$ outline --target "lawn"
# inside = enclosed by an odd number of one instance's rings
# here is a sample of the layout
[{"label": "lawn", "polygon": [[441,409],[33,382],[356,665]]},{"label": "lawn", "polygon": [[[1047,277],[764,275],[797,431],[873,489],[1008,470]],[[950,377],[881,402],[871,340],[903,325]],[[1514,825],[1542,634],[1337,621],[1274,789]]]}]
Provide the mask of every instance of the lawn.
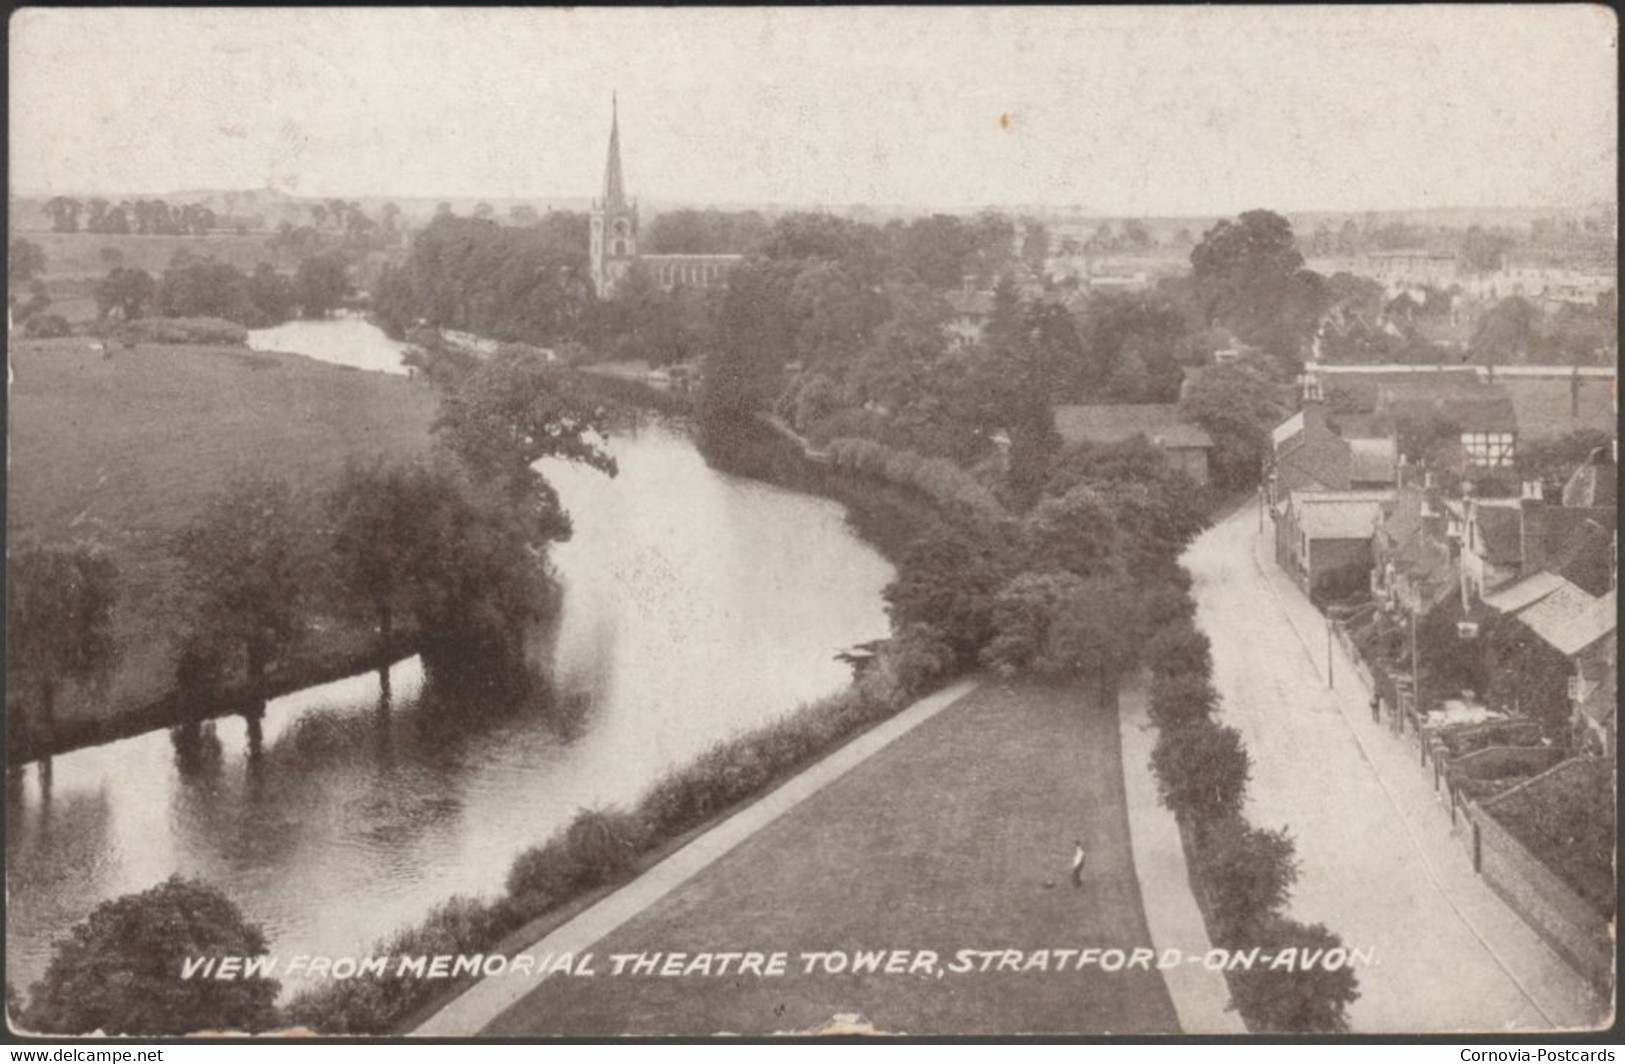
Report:
[{"label": "lawn", "polygon": [[120,600],[114,624],[123,655],[105,698],[75,693],[58,708],[59,722],[69,727],[130,712],[167,694],[172,676],[170,635],[179,620],[170,593],[180,569],[170,550],[174,536],[238,470],[278,473],[299,490],[314,495],[333,482],[348,460],[370,456],[420,454],[427,448],[435,401],[430,388],[403,378],[346,370],[298,356],[256,353],[247,349],[144,345],[106,360],[82,339],[13,342],[9,357],[15,374],[9,397],[8,543],[89,541],[106,547],[119,567]]},{"label": "lawn", "polygon": [[[596,977],[554,977],[518,1003],[483,1033],[494,1035],[697,1035],[822,1030],[839,1014],[858,1014],[882,1032],[920,1034],[1177,1032],[1176,1016],[1161,976],[1154,970],[981,971],[976,958],[971,972],[803,973],[805,951],[932,950],[942,972],[960,950],[1022,950],[1025,965],[1037,950],[1150,947],[1127,830],[1116,711],[1073,690],[989,683],[815,794],[594,946]],[[609,975],[610,954],[785,950],[790,956],[782,976]],[[1074,839],[1081,839],[1089,855],[1084,886],[1074,889],[1068,875]]]}]

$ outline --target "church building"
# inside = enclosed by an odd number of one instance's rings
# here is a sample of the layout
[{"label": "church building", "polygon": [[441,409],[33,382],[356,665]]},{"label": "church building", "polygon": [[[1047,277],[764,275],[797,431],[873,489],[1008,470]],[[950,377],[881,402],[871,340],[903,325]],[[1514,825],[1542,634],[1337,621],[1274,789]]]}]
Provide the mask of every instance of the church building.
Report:
[{"label": "church building", "polygon": [[593,202],[590,225],[590,269],[592,282],[599,298],[608,298],[637,263],[661,289],[723,287],[726,283],[728,273],[744,256],[736,254],[640,254],[638,248],[639,230],[638,208],[635,200],[629,202],[625,190],[618,127],[618,109],[612,97],[612,122],[602,196]]}]

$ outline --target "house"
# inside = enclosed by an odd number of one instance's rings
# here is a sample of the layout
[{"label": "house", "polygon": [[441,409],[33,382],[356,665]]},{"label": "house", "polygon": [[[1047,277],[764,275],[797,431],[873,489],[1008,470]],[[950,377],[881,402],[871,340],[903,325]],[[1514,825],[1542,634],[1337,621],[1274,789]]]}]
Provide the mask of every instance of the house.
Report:
[{"label": "house", "polygon": [[[1613,582],[1617,510],[1612,506],[1555,506],[1545,503],[1539,482],[1526,482],[1521,499],[1466,499],[1460,566],[1463,602],[1469,605],[1518,580],[1543,571],[1557,572],[1593,594],[1602,594]],[[1576,490],[1570,497],[1582,500],[1583,494]]]},{"label": "house", "polygon": [[1510,396],[1496,386],[1420,380],[1378,387],[1372,419],[1393,429],[1397,435],[1408,430],[1413,436],[1411,447],[1419,448],[1428,442],[1424,433],[1430,428],[1452,428],[1459,451],[1441,463],[1438,455],[1424,452],[1405,455],[1410,460],[1420,462],[1432,456],[1433,464],[1461,473],[1469,469],[1508,469],[1515,465],[1518,426],[1515,408]]},{"label": "house", "polygon": [[1173,404],[1058,405],[1053,411],[1056,429],[1066,444],[1105,445],[1119,443],[1141,436],[1165,453],[1174,467],[1187,474],[1199,485],[1207,485],[1209,454],[1214,445],[1211,437],[1198,426],[1179,420],[1177,406]]},{"label": "house", "polygon": [[1382,514],[1372,540],[1372,592],[1375,597],[1413,613],[1424,614],[1460,589],[1457,555],[1460,538],[1459,521],[1439,488],[1429,485],[1408,484],[1398,488],[1392,500],[1382,505]]},{"label": "house", "polygon": [[993,315],[994,297],[992,293],[961,289],[946,293],[945,297],[950,309],[950,316],[945,326],[954,346],[964,348],[980,342]]},{"label": "house", "polygon": [[1275,525],[1277,562],[1298,582],[1312,600],[1343,597],[1368,585],[1373,564],[1373,537],[1383,516],[1383,506],[1394,501],[1395,491],[1299,491],[1290,494]]},{"label": "house", "polygon": [[1398,480],[1398,442],[1390,431],[1368,419],[1329,410],[1315,378],[1307,375],[1301,382],[1303,397],[1301,409],[1271,430],[1271,452],[1266,461],[1265,482],[1272,512],[1278,515],[1286,499],[1295,491],[1360,491],[1388,489]]}]

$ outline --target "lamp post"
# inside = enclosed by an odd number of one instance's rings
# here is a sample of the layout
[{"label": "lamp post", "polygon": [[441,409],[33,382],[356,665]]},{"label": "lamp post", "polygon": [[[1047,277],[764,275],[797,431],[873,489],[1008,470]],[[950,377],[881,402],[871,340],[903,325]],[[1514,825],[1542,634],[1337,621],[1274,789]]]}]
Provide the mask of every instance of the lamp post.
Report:
[{"label": "lamp post", "polygon": [[1326,618],[1327,673],[1328,688],[1334,688],[1333,646],[1334,622],[1330,616]]}]

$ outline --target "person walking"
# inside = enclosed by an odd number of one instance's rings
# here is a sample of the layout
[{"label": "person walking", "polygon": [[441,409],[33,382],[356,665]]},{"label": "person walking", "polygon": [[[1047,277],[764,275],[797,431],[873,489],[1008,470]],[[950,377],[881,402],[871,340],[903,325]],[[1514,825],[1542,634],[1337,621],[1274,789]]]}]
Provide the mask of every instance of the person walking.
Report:
[{"label": "person walking", "polygon": [[1075,845],[1071,868],[1071,876],[1074,887],[1081,888],[1083,884],[1083,872],[1085,861],[1085,852],[1080,841],[1075,841]]}]

